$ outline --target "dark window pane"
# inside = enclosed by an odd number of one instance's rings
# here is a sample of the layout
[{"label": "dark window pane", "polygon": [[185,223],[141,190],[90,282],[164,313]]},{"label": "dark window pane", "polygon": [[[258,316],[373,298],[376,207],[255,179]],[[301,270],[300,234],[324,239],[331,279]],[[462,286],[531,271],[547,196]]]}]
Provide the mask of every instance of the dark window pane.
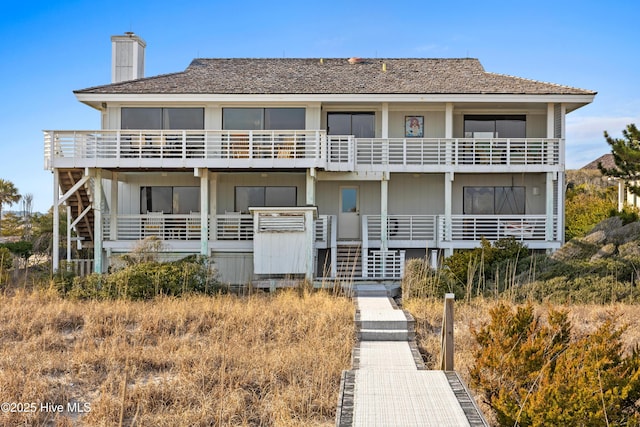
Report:
[{"label": "dark window pane", "polygon": [[228,130],[261,130],[264,128],[263,123],[263,109],[259,108],[223,108],[223,129]]},{"label": "dark window pane", "polygon": [[264,112],[265,116],[264,129],[269,130],[300,130],[305,129],[305,108],[266,108]]},{"label": "dark window pane", "polygon": [[163,187],[156,186],[152,187],[141,187],[140,199],[141,203],[140,208],[140,213],[157,212],[161,212],[169,214],[172,213],[172,187]]},{"label": "dark window pane", "polygon": [[501,215],[521,215],[525,214],[525,187],[495,187],[495,213]]},{"label": "dark window pane", "polygon": [[249,207],[265,207],[265,187],[235,187],[235,211],[238,212],[249,213]]},{"label": "dark window pane", "polygon": [[352,134],[357,138],[375,138],[375,114],[353,114],[352,117]]},{"label": "dark window pane", "polygon": [[489,214],[494,214],[494,187],[464,187],[464,191],[463,210],[464,214],[478,215]]},{"label": "dark window pane", "polygon": [[163,129],[204,129],[204,109],[200,108],[164,108],[164,116]]},{"label": "dark window pane", "polygon": [[526,115],[465,115],[464,120],[464,135],[469,138],[479,136],[473,134],[491,132],[493,137],[506,138],[526,138]]},{"label": "dark window pane", "polygon": [[121,108],[121,129],[162,129],[162,108]]},{"label": "dark window pane", "polygon": [[496,137],[503,138],[526,138],[526,123],[525,119],[521,120],[506,119],[496,121]]},{"label": "dark window pane", "polygon": [[351,135],[351,114],[335,113],[329,113],[328,116],[328,133],[331,135]]},{"label": "dark window pane", "polygon": [[297,206],[296,187],[265,187],[265,206],[272,207],[290,207]]},{"label": "dark window pane", "polygon": [[173,214],[188,214],[192,212],[200,212],[200,187],[173,187]]}]

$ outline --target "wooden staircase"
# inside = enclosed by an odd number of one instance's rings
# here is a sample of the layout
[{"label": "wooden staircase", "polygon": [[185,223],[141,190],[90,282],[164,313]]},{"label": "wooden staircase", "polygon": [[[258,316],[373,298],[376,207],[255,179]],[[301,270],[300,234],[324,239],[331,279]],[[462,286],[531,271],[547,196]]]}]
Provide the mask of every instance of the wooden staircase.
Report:
[{"label": "wooden staircase", "polygon": [[342,245],[338,244],[337,249],[337,277],[341,279],[353,279],[362,277],[361,249],[359,245]]},{"label": "wooden staircase", "polygon": [[[89,181],[77,189],[66,201],[67,206],[71,206],[71,222],[74,222],[85,209],[92,204],[92,198],[89,189]],[[83,238],[83,247],[93,247],[94,215],[93,209],[89,209],[85,216],[76,224],[75,228],[77,236]],[[59,184],[63,194],[65,194],[78,182],[84,177],[84,169],[61,169],[59,172]]]}]

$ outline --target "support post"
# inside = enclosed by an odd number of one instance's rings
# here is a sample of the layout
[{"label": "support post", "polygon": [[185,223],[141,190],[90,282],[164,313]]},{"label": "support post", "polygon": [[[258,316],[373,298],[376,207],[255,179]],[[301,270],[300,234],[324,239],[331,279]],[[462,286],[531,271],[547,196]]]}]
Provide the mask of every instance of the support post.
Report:
[{"label": "support post", "polygon": [[311,168],[306,170],[306,206],[315,206],[316,202],[316,168]]},{"label": "support post", "polygon": [[455,295],[452,293],[447,293],[445,297],[441,341],[441,356],[440,360],[441,370],[448,371],[454,371],[454,307]]},{"label": "support post", "polygon": [[96,169],[94,180],[94,192],[93,196],[94,202],[94,272],[100,274],[102,273],[103,245],[102,220],[103,222],[102,213],[102,169]]},{"label": "support post", "polygon": [[[440,230],[443,235],[443,240],[449,243],[449,246],[452,242],[452,183],[454,179],[454,172],[446,172],[444,178],[444,230]],[[450,256],[453,254],[453,250],[450,246],[445,249],[445,256]]]},{"label": "support post", "polygon": [[381,197],[381,206],[380,223],[381,231],[380,233],[381,245],[380,249],[385,252],[388,248],[388,181],[390,176],[388,172],[384,172],[382,179],[380,183]]},{"label": "support post", "polygon": [[[546,218],[545,225],[546,223],[545,234],[545,240],[549,242],[553,241],[554,227],[554,220],[553,222],[554,214],[554,181],[555,172],[546,172],[546,185],[545,196],[546,200],[545,204],[546,208]],[[561,195],[559,192],[558,202],[562,203]],[[560,225],[560,221],[558,221],[558,225]]]},{"label": "support post", "polygon": [[113,241],[117,240],[118,232],[118,223],[117,219],[118,215],[118,173],[113,171],[112,175],[110,193],[110,204],[109,208],[110,218],[110,234],[109,239]]},{"label": "support post", "polygon": [[208,222],[209,214],[209,176],[208,169],[204,168],[200,170],[200,196],[201,232],[200,240],[201,242],[201,255],[205,256],[209,256],[208,238],[209,232],[209,220]]},{"label": "support post", "polygon": [[67,217],[67,240],[66,259],[67,263],[71,263],[71,207],[67,205],[66,209]]},{"label": "support post", "polygon": [[624,207],[624,197],[625,193],[624,186],[624,182],[621,178],[617,180],[618,194],[618,212],[622,212],[622,211]]},{"label": "support post", "polygon": [[53,202],[53,240],[52,263],[52,269],[55,274],[59,269],[59,258],[60,242],[59,225],[60,220],[59,215],[59,196],[60,192],[59,185],[59,173],[58,169],[54,169],[53,172],[54,199]]}]

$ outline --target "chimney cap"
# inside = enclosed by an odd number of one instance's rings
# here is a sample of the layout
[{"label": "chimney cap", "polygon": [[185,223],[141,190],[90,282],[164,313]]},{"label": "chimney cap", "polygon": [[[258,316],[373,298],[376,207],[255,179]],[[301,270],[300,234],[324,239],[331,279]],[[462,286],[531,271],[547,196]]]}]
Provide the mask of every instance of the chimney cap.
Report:
[{"label": "chimney cap", "polygon": [[138,42],[142,47],[146,47],[146,43],[142,38],[131,31],[127,31],[122,35],[115,35],[111,36],[111,40],[112,42],[119,41],[125,41],[134,40]]}]

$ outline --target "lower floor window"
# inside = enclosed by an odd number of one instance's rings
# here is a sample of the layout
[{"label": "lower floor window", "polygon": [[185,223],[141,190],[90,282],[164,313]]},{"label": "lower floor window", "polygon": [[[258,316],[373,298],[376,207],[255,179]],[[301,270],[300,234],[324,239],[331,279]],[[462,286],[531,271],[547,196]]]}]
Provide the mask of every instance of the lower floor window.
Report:
[{"label": "lower floor window", "polygon": [[464,187],[463,192],[464,193],[463,210],[464,214],[477,215],[491,214],[498,215],[525,215],[525,187]]},{"label": "lower floor window", "polygon": [[140,188],[140,213],[143,214],[150,212],[161,212],[167,214],[188,214],[192,212],[198,212],[200,209],[200,187],[181,187],[159,186],[144,186]]},{"label": "lower floor window", "polygon": [[297,188],[294,186],[237,186],[235,189],[235,212],[249,213],[249,207],[292,207],[297,205]]}]

